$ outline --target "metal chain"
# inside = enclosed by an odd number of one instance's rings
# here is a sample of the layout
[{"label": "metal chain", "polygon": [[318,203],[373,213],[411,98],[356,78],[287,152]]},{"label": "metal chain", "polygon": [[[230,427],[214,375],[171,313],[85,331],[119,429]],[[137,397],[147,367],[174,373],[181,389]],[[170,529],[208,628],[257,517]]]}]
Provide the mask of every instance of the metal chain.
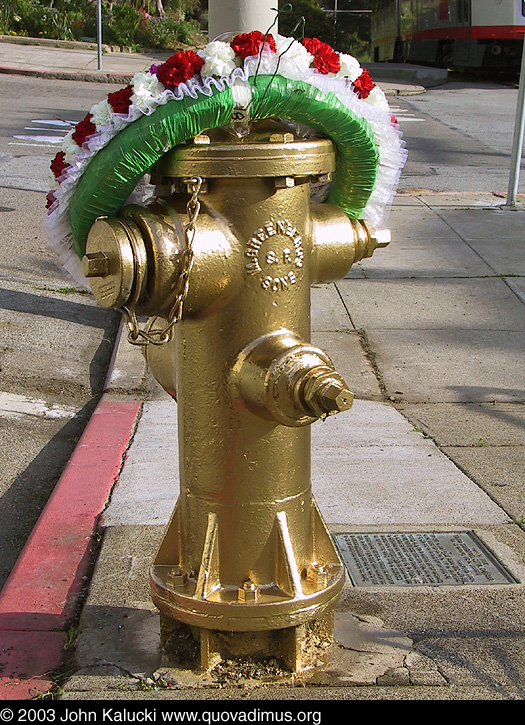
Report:
[{"label": "metal chain", "polygon": [[149,344],[156,345],[162,345],[169,341],[172,337],[174,325],[182,319],[183,311],[183,306],[189,291],[189,279],[194,261],[193,245],[196,232],[196,224],[200,210],[200,203],[198,197],[203,181],[201,176],[182,180],[186,185],[191,196],[187,205],[188,222],[185,226],[185,240],[186,244],[182,254],[182,269],[177,282],[177,292],[174,303],[167,317],[167,324],[163,329],[146,332],[139,328],[136,312],[136,307],[140,286],[138,279],[135,287],[135,291],[128,307],[121,307],[124,316],[128,333],[127,341],[134,345],[145,346]]}]

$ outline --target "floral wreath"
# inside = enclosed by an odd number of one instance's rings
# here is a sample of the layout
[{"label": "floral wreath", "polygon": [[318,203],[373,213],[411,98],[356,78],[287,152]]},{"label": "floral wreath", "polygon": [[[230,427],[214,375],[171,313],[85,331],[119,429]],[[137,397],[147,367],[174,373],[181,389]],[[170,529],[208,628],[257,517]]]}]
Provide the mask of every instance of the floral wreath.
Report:
[{"label": "floral wreath", "polygon": [[396,119],[390,111],[385,95],[355,58],[337,51],[315,38],[296,39],[254,31],[250,33],[220,36],[200,51],[178,51],[164,63],[135,74],[128,86],[110,94],[99,103],[67,134],[51,165],[53,189],[47,195],[47,228],[50,246],[55,252],[62,267],[80,284],[86,285],[80,263],[89,229],[98,216],[115,214],[140,187],[148,170],[169,149],[206,130],[234,124],[240,118],[245,124],[265,118],[277,117],[329,136],[336,146],[336,172],[327,200],[337,205],[350,217],[367,219],[376,229],[384,226],[406,158],[406,153]]}]

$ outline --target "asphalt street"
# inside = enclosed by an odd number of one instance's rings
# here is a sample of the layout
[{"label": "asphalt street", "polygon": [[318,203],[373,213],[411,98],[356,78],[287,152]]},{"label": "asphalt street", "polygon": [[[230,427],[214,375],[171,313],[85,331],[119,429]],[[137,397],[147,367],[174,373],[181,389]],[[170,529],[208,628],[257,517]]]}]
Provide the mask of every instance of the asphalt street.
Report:
[{"label": "asphalt street", "polygon": [[[58,107],[56,97],[68,98],[76,85],[63,82],[37,84],[34,79],[2,75],[0,82],[4,106],[0,136],[0,217],[2,224],[2,261],[0,267],[1,344],[0,348],[0,491],[2,498],[0,513],[0,584],[5,581],[95,407],[103,388],[119,322],[118,313],[108,315],[98,308],[89,294],[73,285],[49,255],[43,229],[46,190],[49,183],[49,163],[57,148],[43,140],[16,139],[17,135],[27,135],[25,128],[32,119],[56,119]],[[94,100],[102,90],[86,83],[78,85],[71,101],[62,101],[66,118],[82,119],[82,105],[91,90]]]}]

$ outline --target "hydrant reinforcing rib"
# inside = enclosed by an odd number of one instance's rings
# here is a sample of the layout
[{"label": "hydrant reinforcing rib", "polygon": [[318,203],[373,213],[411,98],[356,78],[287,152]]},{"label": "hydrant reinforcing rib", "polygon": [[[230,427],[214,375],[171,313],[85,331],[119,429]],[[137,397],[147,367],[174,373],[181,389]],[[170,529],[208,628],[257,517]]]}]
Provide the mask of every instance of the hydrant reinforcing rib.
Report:
[{"label": "hydrant reinforcing rib", "polygon": [[[335,204],[310,204],[311,182],[326,182],[335,169],[334,147],[330,139],[301,140],[274,123],[261,123],[241,140],[219,128],[169,150],[150,171],[157,195],[149,205],[126,205],[117,216],[98,218],[89,234],[82,268],[100,305],[124,309],[131,333],[143,345],[151,373],[178,402],[180,496],[150,572],[153,599],[161,613],[161,640],[168,649],[178,630],[189,626],[200,645],[202,667],[210,668],[217,657],[276,656],[295,672],[310,666],[332,636],[333,613],[344,583],[344,568],[310,490],[310,424],[350,408],[354,397],[327,354],[310,343],[310,289],[313,284],[342,279],[353,264],[389,242],[386,231],[381,239],[366,222],[352,220]],[[139,315],[151,318],[142,332],[137,325]]]}]

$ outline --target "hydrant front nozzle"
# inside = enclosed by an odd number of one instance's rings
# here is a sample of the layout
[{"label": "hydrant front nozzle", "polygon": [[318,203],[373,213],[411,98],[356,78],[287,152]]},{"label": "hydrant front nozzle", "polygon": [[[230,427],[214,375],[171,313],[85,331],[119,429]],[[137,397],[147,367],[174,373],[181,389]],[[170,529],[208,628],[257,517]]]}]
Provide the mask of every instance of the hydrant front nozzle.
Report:
[{"label": "hydrant front nozzle", "polygon": [[309,425],[317,420],[349,409],[353,402],[353,395],[340,374],[336,372],[328,355],[318,348],[305,342],[289,331],[282,330],[257,339],[241,352],[233,368],[233,380],[239,397],[252,412],[280,423],[292,427]]}]

